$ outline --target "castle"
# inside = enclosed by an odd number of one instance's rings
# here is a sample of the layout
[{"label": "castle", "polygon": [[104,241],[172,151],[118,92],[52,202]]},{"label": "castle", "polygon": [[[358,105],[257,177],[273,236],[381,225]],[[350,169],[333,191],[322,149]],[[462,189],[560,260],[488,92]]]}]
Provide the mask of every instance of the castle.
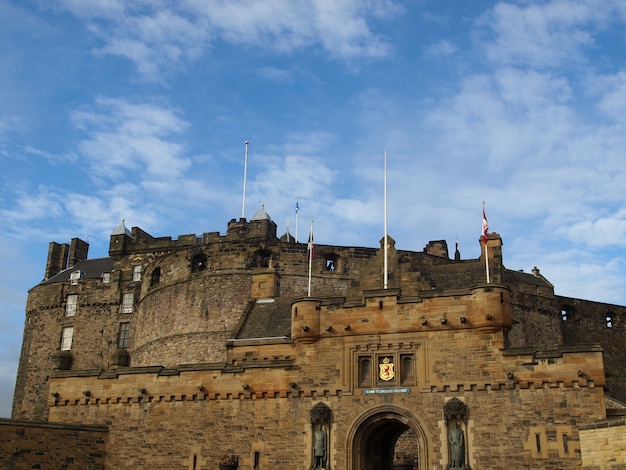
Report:
[{"label": "castle", "polygon": [[0,457],[6,468],[157,469],[304,469],[353,470],[542,468],[547,469],[626,468],[625,425],[626,378],[626,307],[554,295],[553,285],[536,269],[529,273],[504,268],[501,236],[492,232],[477,259],[461,259],[458,250],[450,257],[446,241],[429,242],[422,252],[396,250],[392,237],[384,237],[377,248],[308,245],[278,234],[276,225],[262,207],[251,219],[231,219],[226,232],[156,238],[135,226],[130,231],[123,223],[111,233],[108,258],[88,259],[88,244],[76,238],[69,244],[50,243],[44,280],[29,291],[23,342],[11,420],[0,420]]}]

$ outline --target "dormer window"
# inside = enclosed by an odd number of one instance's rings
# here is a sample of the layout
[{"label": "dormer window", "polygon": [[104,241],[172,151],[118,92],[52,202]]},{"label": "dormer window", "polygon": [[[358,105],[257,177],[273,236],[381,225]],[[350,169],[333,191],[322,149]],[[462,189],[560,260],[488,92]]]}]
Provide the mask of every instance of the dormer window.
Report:
[{"label": "dormer window", "polygon": [[72,285],[76,285],[79,283],[78,282],[83,275],[83,273],[79,270],[75,271],[70,274],[70,284]]}]

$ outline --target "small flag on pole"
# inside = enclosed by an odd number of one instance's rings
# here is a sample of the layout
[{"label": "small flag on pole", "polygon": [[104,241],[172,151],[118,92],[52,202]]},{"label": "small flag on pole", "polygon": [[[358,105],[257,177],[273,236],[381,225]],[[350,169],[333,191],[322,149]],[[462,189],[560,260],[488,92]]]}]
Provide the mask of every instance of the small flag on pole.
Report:
[{"label": "small flag on pole", "polygon": [[313,230],[313,226],[311,223],[311,228],[309,236],[307,252],[307,259],[311,261],[314,257],[314,245]]},{"label": "small flag on pole", "polygon": [[483,206],[482,225],[482,233],[480,238],[482,242],[486,244],[489,239],[489,228],[487,219],[484,208],[484,204]]},{"label": "small flag on pole", "polygon": [[297,201],[296,200],[295,213],[298,214],[299,210],[299,202]]}]

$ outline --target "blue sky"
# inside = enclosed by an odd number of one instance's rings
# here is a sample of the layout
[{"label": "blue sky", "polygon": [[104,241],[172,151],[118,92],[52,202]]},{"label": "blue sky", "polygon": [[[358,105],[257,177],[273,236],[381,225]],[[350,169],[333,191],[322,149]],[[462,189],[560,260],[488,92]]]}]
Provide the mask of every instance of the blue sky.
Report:
[{"label": "blue sky", "polygon": [[250,140],[246,214],[249,219],[262,203],[283,234],[288,220],[295,233],[295,201],[300,200],[299,237],[303,241],[309,220],[314,220],[317,244],[376,246],[383,235],[383,154],[388,149],[388,230],[400,249],[421,251],[429,240],[446,239],[452,250],[457,236],[463,258],[478,258],[482,200],[492,229],[502,235],[505,267],[529,271],[536,265],[554,285],[557,294],[626,305],[626,191],[626,131],[626,4],[621,0],[483,1],[399,0],[46,0],[32,1],[0,0],[0,157],[1,161],[0,214],[3,220],[0,280],[0,416],[9,416],[22,333],[27,290],[43,279],[49,241],[65,243],[75,236],[90,242],[90,259],[107,256],[109,235],[122,219],[158,237],[225,230],[229,219],[241,217],[245,141]]}]

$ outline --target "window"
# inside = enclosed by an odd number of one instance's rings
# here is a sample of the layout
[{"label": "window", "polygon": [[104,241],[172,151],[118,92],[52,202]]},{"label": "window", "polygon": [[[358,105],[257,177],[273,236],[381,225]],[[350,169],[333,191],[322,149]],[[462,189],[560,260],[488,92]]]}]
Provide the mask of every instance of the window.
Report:
[{"label": "window", "polygon": [[192,261],[192,272],[194,272],[203,271],[207,269],[208,261],[207,256],[203,254],[199,254],[195,256],[194,257]]},{"label": "window", "polygon": [[128,347],[130,328],[130,322],[124,322],[119,324],[118,343],[118,348],[126,348]]},{"label": "window", "polygon": [[401,355],[400,363],[401,367],[401,384],[406,385],[414,384],[415,380],[413,355],[409,354]]},{"label": "window", "polygon": [[122,309],[122,313],[133,313],[134,294],[130,293],[132,294],[124,294],[123,296]]},{"label": "window", "polygon": [[82,275],[81,271],[78,270],[73,272],[70,275],[70,284],[72,285],[76,285],[78,284],[78,280],[82,277]]},{"label": "window", "polygon": [[372,378],[371,363],[371,359],[368,357],[360,357],[359,360],[359,375],[358,379],[359,383],[359,386],[364,387],[371,387]]},{"label": "window", "polygon": [[71,327],[64,327],[62,331],[61,343],[60,348],[63,351],[67,351],[71,349],[73,337],[73,332],[74,328],[70,326]]},{"label": "window", "polygon": [[161,269],[157,266],[152,272],[150,280],[150,286],[154,286],[158,284],[159,284],[161,275]]},{"label": "window", "polygon": [[568,321],[571,317],[571,313],[566,309],[562,309],[561,312],[561,317],[562,321]]},{"label": "window", "polygon": [[613,317],[611,313],[610,313],[606,315],[605,319],[605,323],[607,328],[612,328],[613,326]]},{"label": "window", "polygon": [[142,267],[141,265],[137,265],[133,267],[133,281],[136,282],[141,281],[141,275]]},{"label": "window", "polygon": [[77,308],[77,300],[78,296],[74,294],[67,296],[66,308],[65,312],[65,316],[75,316]]},{"label": "window", "polygon": [[110,272],[106,272],[102,274],[102,282],[106,284],[110,283],[111,275],[111,273]]},{"label": "window", "polygon": [[333,254],[327,254],[325,258],[325,270],[329,272],[334,272],[338,270],[339,266],[339,258],[337,255]]}]

